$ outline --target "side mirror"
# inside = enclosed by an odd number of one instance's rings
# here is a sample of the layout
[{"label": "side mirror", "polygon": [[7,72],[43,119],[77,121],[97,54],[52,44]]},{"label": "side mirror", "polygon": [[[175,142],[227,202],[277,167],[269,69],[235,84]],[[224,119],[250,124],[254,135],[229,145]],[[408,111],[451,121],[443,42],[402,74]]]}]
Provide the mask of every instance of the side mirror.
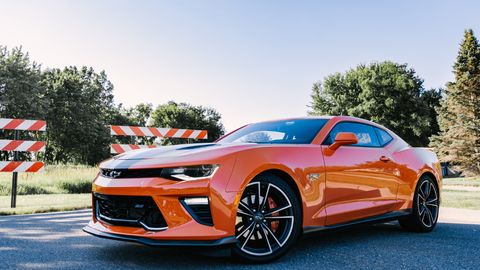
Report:
[{"label": "side mirror", "polygon": [[341,132],[337,134],[334,141],[329,147],[329,149],[334,150],[338,149],[341,146],[346,145],[350,145],[358,143],[358,139],[356,135],[354,133],[350,132]]}]

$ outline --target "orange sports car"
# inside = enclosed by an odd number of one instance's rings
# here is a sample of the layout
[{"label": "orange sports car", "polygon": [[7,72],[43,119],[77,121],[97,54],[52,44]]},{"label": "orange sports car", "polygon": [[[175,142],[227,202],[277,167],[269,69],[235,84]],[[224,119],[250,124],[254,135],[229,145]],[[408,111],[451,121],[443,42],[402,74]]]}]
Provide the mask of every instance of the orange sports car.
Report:
[{"label": "orange sports car", "polygon": [[267,262],[282,256],[303,233],[339,228],[360,223],[396,220],[406,229],[421,232],[429,232],[435,227],[439,213],[441,169],[435,154],[428,149],[412,147],[391,131],[373,122],[351,117],[337,116],[333,117],[297,118],[249,124],[230,133],[213,143],[177,145],[131,151],[114,157],[100,164],[100,171],[93,184],[93,217],[84,231],[100,237],[136,242],[154,246],[168,246],[227,247],[235,257],[251,262]]}]

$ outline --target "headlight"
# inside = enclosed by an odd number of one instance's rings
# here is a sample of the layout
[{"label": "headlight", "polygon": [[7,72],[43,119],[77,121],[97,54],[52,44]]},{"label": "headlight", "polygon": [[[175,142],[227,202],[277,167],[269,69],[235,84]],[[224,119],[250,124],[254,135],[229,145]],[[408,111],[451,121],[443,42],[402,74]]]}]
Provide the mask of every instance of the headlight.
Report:
[{"label": "headlight", "polygon": [[213,176],[213,175],[219,166],[217,165],[200,165],[196,166],[175,167],[171,168],[163,168],[160,175],[164,178],[184,180],[185,181],[200,179],[209,177]]}]

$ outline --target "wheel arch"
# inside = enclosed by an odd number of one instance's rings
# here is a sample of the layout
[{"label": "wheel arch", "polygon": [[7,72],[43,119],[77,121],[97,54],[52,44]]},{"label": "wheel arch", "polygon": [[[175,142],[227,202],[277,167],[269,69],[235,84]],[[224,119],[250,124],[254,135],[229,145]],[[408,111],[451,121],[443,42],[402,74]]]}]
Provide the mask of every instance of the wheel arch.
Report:
[{"label": "wheel arch", "polygon": [[271,174],[276,176],[280,178],[291,188],[299,202],[302,207],[300,207],[301,209],[301,220],[303,220],[303,214],[304,210],[302,196],[300,192],[300,190],[297,183],[292,176],[288,173],[280,169],[274,168],[276,169],[268,169],[261,172],[252,178],[253,179],[258,176],[264,174]]}]

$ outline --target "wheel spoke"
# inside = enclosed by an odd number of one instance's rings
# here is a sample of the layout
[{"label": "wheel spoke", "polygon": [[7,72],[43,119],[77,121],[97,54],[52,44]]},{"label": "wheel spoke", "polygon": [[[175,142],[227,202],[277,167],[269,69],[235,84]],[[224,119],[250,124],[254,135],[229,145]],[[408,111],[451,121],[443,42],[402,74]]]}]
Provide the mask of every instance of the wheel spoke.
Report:
[{"label": "wheel spoke", "polygon": [[268,236],[264,228],[263,227],[260,229],[259,230],[265,238],[266,241],[269,249],[269,253],[272,253],[273,250],[272,249],[270,242],[268,238]]},{"label": "wheel spoke", "polygon": [[420,193],[419,191],[418,198],[419,196],[419,202],[421,199],[422,202],[426,200],[425,199]]},{"label": "wheel spoke", "polygon": [[270,216],[266,217],[263,218],[270,220],[285,219],[292,219],[295,217],[291,216]]},{"label": "wheel spoke", "polygon": [[[253,222],[248,226],[240,233],[238,235],[236,238],[237,239],[241,237],[241,236],[245,234],[245,232],[249,230],[254,224],[254,222]],[[249,235],[251,233],[250,231]]]},{"label": "wheel spoke", "polygon": [[257,197],[255,198],[255,202],[257,211],[260,211],[261,209],[260,205],[261,205],[260,201],[261,197],[261,184],[262,183],[258,182],[257,187]]},{"label": "wheel spoke", "polygon": [[420,205],[421,210],[420,208],[419,213],[420,217],[424,214],[425,210],[425,207],[422,205]]},{"label": "wheel spoke", "polygon": [[253,229],[252,227],[252,229],[249,233],[246,239],[241,248],[243,249],[247,243],[250,239],[252,235],[255,231],[255,225],[254,227],[252,222]]},{"label": "wheel spoke", "polygon": [[433,199],[426,201],[426,204],[432,204],[437,201],[437,198],[433,198]]},{"label": "wheel spoke", "polygon": [[252,198],[252,194],[250,194],[252,193],[248,194],[248,198],[247,202],[248,200],[248,205],[250,209],[253,209],[254,207],[253,199]]},{"label": "wheel spoke", "polygon": [[265,214],[266,217],[271,215],[275,213],[277,213],[284,210],[288,209],[292,206],[290,205],[288,205],[280,208],[276,208],[269,212]]},{"label": "wheel spoke", "polygon": [[429,199],[428,198],[430,195],[431,187],[430,182],[426,181],[425,184],[425,190],[426,188],[424,195],[425,193],[425,199]]},{"label": "wheel spoke", "polygon": [[426,214],[428,217],[429,223],[429,227],[432,226],[433,222],[433,217],[431,212],[427,207],[426,209]]},{"label": "wheel spoke", "polygon": [[275,235],[266,224],[262,224],[262,225],[269,233],[278,245],[281,247],[283,246],[279,241]]},{"label": "wheel spoke", "polygon": [[244,216],[251,217],[253,218],[254,216],[252,214],[248,213],[245,212],[240,209],[238,209],[237,212],[238,215],[242,215]]},{"label": "wheel spoke", "polygon": [[426,198],[423,190],[421,186],[418,191],[419,191],[419,197],[421,197],[424,202],[425,199]]},{"label": "wheel spoke", "polygon": [[242,202],[240,200],[239,205],[239,209],[240,207],[240,206],[244,208],[244,211],[245,209],[247,213],[248,212],[252,215],[254,214],[250,208]]},{"label": "wheel spoke", "polygon": [[270,188],[270,182],[267,187],[267,190],[265,196],[264,195],[263,200],[260,208],[258,209],[260,210],[264,209],[265,205],[265,204],[268,199]]}]

